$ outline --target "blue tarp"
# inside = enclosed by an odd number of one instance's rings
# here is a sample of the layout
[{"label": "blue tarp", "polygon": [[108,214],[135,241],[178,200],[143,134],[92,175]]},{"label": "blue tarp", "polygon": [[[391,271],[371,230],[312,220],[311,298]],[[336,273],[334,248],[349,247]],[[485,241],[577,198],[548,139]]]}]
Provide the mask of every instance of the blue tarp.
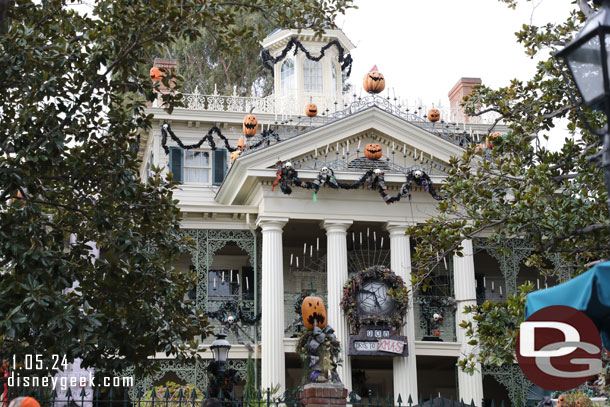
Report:
[{"label": "blue tarp", "polygon": [[557,286],[531,293],[527,297],[525,312],[526,318],[542,308],[554,305],[560,305],[569,306],[583,312],[588,315],[600,331],[603,345],[605,349],[610,350],[610,262],[605,262],[597,265],[583,274]]}]

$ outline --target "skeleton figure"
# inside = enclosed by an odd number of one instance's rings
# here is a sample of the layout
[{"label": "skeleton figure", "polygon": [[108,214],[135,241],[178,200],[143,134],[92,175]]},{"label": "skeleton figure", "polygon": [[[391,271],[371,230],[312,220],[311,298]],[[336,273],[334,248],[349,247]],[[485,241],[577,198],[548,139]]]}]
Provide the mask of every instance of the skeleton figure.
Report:
[{"label": "skeleton figure", "polygon": [[272,192],[279,183],[281,191],[285,194],[291,194],[292,189],[288,184],[303,186],[303,184],[298,177],[298,173],[289,160],[283,163],[279,160],[276,164],[277,171],[277,175],[275,180],[272,186]]},{"label": "skeleton figure", "polygon": [[371,174],[368,179],[370,183],[369,187],[367,188],[374,190],[379,189],[384,192],[387,193],[387,186],[385,185],[384,178],[384,173],[383,171],[379,169],[375,169]]},{"label": "skeleton figure", "polygon": [[325,184],[335,189],[339,187],[333,171],[331,168],[326,167],[322,167],[317,179],[312,182],[317,193],[319,188]]},{"label": "skeleton figure", "polygon": [[418,168],[410,171],[406,174],[407,182],[402,185],[399,193],[399,197],[405,197],[411,198],[410,190],[413,183],[419,186],[423,186],[428,193],[436,200],[442,200],[442,197],[437,194],[433,186],[430,178],[423,170]]},{"label": "skeleton figure", "polygon": [[[244,329],[242,325],[252,326],[260,320],[260,314],[255,316],[250,316],[245,314],[241,306],[233,301],[224,303],[217,311],[205,313],[209,317],[215,319],[222,324],[225,332],[234,334],[239,344],[245,345],[248,351],[253,351],[248,333]],[[248,340],[244,341],[240,334],[243,334]]]}]

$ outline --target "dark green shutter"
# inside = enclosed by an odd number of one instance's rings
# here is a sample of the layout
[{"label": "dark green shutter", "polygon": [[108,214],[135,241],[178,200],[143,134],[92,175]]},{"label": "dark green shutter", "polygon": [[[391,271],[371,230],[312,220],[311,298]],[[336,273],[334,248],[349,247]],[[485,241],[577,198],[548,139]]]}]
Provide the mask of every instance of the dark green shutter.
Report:
[{"label": "dark green shutter", "polygon": [[217,149],[212,152],[213,154],[213,172],[212,176],[213,180],[213,185],[221,185],[224,179],[226,172],[226,167],[227,157],[225,149]]},{"label": "dark green shutter", "polygon": [[179,147],[170,147],[170,156],[169,165],[170,171],[173,175],[173,179],[175,182],[182,183],[183,181],[183,149]]}]

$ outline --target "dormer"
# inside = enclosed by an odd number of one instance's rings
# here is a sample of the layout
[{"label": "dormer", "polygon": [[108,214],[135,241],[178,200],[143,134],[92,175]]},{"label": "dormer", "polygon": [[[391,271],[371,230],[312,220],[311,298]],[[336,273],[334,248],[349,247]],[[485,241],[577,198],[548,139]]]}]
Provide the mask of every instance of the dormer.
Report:
[{"label": "dormer", "polygon": [[[287,53],[285,58],[277,62],[274,67],[274,95],[276,100],[283,101],[287,114],[295,114],[295,106],[299,106],[296,112],[304,112],[306,106],[310,101],[318,105],[318,111],[323,111],[327,108],[332,111],[336,107],[335,102],[342,106],[342,91],[343,87],[341,65],[338,60],[339,54],[337,47],[332,46],[325,51],[325,56],[319,61],[312,61],[300,50],[294,56],[294,48]],[[308,52],[315,57],[319,56],[322,48],[332,41],[337,40],[344,50],[345,55],[355,47],[341,30],[328,30],[319,38],[315,38],[313,30],[290,30],[284,29],[275,31],[263,40],[262,45],[274,58],[278,57],[293,37],[300,41]]]}]

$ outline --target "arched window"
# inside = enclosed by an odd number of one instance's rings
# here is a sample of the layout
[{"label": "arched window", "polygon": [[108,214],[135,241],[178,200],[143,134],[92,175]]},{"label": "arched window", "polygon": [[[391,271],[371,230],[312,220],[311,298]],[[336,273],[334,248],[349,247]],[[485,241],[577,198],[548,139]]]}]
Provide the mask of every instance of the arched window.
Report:
[{"label": "arched window", "polygon": [[331,88],[333,95],[336,94],[337,90],[337,85],[338,79],[337,81],[338,76],[337,67],[334,63],[331,63],[331,82],[332,88]]},{"label": "arched window", "polygon": [[288,93],[288,91],[295,89],[295,67],[294,63],[291,59],[287,59],[281,66],[281,93],[284,94]]},{"label": "arched window", "polygon": [[322,78],[322,63],[306,59],[304,63],[304,92],[315,92],[320,93],[323,91]]}]

